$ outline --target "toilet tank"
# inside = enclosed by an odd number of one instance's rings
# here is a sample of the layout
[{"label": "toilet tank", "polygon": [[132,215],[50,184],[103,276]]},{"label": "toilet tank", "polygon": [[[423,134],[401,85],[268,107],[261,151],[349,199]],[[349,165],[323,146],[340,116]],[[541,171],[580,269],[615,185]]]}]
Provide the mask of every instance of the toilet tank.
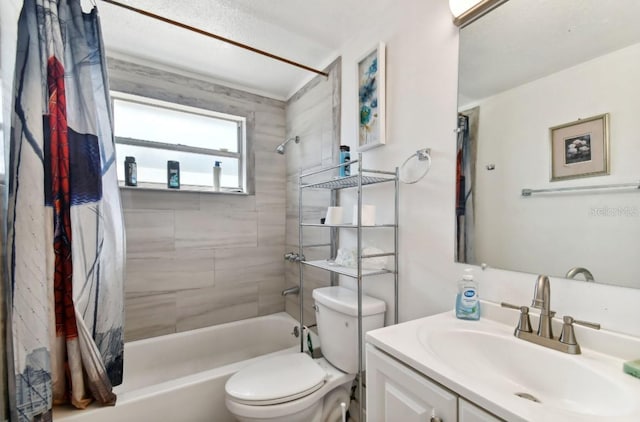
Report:
[{"label": "toilet tank", "polygon": [[[358,372],[358,317],[357,292],[338,286],[318,288],[313,291],[313,297],[316,307],[316,318],[319,338],[323,356],[334,366],[347,373],[354,374]],[[362,295],[362,324],[363,328],[362,337],[363,344],[362,359],[364,370],[364,335],[367,331],[383,327],[386,305],[384,301],[368,296]]]}]

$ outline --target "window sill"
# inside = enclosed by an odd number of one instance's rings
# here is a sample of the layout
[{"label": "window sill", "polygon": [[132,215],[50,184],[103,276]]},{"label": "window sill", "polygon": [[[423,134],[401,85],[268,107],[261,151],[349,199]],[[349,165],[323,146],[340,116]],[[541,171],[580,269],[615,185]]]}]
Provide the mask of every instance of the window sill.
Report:
[{"label": "window sill", "polygon": [[239,190],[238,188],[223,188],[219,191],[214,191],[213,187],[190,185],[181,185],[180,189],[175,189],[167,188],[166,184],[156,183],[150,183],[146,182],[140,183],[136,186],[126,186],[123,181],[118,181],[121,190],[145,191],[180,192],[185,192],[209,194],[215,194],[248,196],[248,194]]}]

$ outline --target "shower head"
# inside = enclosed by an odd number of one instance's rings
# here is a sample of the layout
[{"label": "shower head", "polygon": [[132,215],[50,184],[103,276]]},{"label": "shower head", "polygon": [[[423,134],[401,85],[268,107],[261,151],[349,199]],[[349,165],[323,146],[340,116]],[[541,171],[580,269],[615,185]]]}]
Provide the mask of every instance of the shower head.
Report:
[{"label": "shower head", "polygon": [[287,139],[282,143],[276,147],[275,151],[280,154],[283,155],[284,155],[285,151],[285,148],[286,144],[293,140],[297,145],[300,141],[300,140],[299,136],[295,136],[295,137]]}]

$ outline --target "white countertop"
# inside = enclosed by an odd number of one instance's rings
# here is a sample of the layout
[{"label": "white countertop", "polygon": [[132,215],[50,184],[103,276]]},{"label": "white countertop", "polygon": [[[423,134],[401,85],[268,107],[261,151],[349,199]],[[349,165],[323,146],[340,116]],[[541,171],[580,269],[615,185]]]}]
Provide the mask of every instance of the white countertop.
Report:
[{"label": "white countertop", "polygon": [[[367,332],[366,341],[449,389],[501,418],[510,421],[574,421],[578,422],[603,421],[640,421],[640,380],[624,373],[621,368],[625,360],[640,358],[640,339],[601,330],[597,331],[576,327],[576,336],[582,347],[582,355],[570,355],[559,352],[513,337],[513,331],[518,320],[518,312],[502,308],[498,305],[488,302],[482,302],[483,318],[479,321],[466,321],[456,319],[452,311]],[[544,352],[533,354],[542,357],[541,361],[533,361],[525,364],[539,367],[540,371],[553,370],[545,366],[544,357],[552,358],[554,362],[586,365],[604,376],[607,381],[621,387],[625,394],[617,403],[625,403],[606,416],[570,411],[552,404],[536,403],[517,397],[514,392],[500,390],[441,359],[424,344],[424,332],[450,330],[480,330],[493,336],[524,343],[526,347],[543,348]],[[537,327],[537,317],[531,314],[533,328]],[[569,403],[560,398],[556,402],[563,404]],[[560,332],[555,320],[555,333]],[[467,354],[473,354],[474,350],[467,350]],[[580,379],[571,381],[580,383]],[[526,386],[521,387],[526,393]]]}]

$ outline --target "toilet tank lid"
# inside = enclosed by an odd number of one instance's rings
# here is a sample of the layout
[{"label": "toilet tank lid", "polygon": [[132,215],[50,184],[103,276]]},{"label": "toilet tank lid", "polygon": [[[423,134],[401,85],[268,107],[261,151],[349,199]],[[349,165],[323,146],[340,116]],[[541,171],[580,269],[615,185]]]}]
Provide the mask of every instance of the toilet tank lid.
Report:
[{"label": "toilet tank lid", "polygon": [[[340,286],[329,286],[313,290],[313,299],[318,303],[338,312],[351,316],[357,316],[358,311],[357,298],[357,292]],[[384,313],[386,309],[386,305],[384,301],[363,294],[362,299],[362,315],[366,316]]]}]

